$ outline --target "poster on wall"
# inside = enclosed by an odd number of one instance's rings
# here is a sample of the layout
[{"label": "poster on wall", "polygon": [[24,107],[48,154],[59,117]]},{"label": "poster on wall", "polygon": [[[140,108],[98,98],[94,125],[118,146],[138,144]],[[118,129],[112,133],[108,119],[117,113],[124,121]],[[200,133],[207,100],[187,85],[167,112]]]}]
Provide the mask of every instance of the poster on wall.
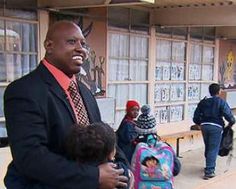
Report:
[{"label": "poster on wall", "polygon": [[190,86],[189,84],[188,91],[188,99],[191,100],[199,100],[200,96],[200,85],[198,84],[191,84]]},{"label": "poster on wall", "polygon": [[163,68],[162,72],[163,80],[170,80],[170,63],[164,63],[162,68]]},{"label": "poster on wall", "polygon": [[192,80],[200,80],[201,78],[201,65],[197,64],[190,64],[189,69],[189,79]]},{"label": "poster on wall", "polygon": [[171,106],[170,109],[170,121],[172,122],[181,121],[183,118],[183,106],[181,105],[177,105],[179,106]]},{"label": "poster on wall", "polygon": [[156,103],[161,101],[161,85],[157,84],[155,84],[155,88],[154,91],[155,89],[154,94],[154,102]]},{"label": "poster on wall", "polygon": [[167,106],[165,107],[161,107],[159,108],[160,116],[160,123],[167,123],[168,122],[169,114],[168,107]]},{"label": "poster on wall", "polygon": [[167,85],[162,85],[161,88],[161,100],[162,102],[166,102],[169,101],[170,97],[170,85],[169,85],[165,84]]},{"label": "poster on wall", "polygon": [[173,84],[171,85],[170,94],[170,101],[183,101],[184,99],[184,84]]},{"label": "poster on wall", "polygon": [[[222,88],[235,88],[236,80],[236,73],[235,56],[235,51],[234,51],[231,49],[230,49],[225,56],[225,58],[221,60],[222,62],[220,63],[219,70],[219,83],[220,83]],[[223,56],[225,55],[220,55]]]},{"label": "poster on wall", "polygon": [[173,63],[171,67],[171,80],[184,80],[184,64],[180,64],[180,63],[175,64]]}]

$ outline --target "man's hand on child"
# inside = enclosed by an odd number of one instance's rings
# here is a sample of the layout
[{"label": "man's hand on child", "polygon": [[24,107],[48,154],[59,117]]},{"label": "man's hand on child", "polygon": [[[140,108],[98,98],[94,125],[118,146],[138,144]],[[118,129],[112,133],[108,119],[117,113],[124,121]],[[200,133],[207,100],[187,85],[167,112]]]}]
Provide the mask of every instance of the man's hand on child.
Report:
[{"label": "man's hand on child", "polygon": [[128,178],[126,176],[122,175],[124,171],[123,169],[118,169],[114,168],[117,166],[113,163],[105,163],[98,166],[99,170],[99,189],[114,189],[117,187],[127,187]]}]

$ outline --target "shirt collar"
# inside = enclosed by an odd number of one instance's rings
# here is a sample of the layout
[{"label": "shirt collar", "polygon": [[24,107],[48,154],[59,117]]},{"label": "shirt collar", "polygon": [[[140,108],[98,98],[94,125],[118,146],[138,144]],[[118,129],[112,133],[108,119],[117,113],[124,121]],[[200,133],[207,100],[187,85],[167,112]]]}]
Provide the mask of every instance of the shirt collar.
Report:
[{"label": "shirt collar", "polygon": [[59,84],[65,91],[68,90],[71,80],[75,81],[76,84],[76,78],[74,74],[72,78],[70,78],[64,73],[56,67],[48,62],[46,59],[43,59],[42,62],[44,64],[51,74],[52,74]]}]

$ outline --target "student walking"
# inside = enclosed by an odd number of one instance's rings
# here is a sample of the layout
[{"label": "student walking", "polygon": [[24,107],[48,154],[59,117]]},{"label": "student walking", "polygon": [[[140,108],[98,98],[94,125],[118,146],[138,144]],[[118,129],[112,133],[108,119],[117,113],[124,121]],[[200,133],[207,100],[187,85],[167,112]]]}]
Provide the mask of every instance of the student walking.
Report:
[{"label": "student walking", "polygon": [[214,83],[209,86],[209,92],[212,97],[206,97],[200,101],[194,113],[193,120],[195,124],[201,125],[201,129],[205,146],[205,164],[204,175],[203,179],[209,179],[214,177],[215,173],[216,161],[222,136],[222,131],[225,125],[223,118],[225,118],[228,122],[228,126],[231,127],[235,123],[235,119],[231,111],[229,106],[226,101],[219,97],[220,93],[220,87],[218,83]]}]

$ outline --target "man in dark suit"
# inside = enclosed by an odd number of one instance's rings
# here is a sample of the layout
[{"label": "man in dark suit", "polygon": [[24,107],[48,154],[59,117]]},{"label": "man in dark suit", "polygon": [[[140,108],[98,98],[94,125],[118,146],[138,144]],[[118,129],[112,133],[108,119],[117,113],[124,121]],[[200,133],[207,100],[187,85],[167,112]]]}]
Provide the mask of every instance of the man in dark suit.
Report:
[{"label": "man in dark suit", "polygon": [[[18,80],[14,81],[7,87],[4,97],[4,108],[6,120],[6,124],[13,160],[10,164],[5,179],[5,184],[8,189],[85,189],[112,189],[116,187],[126,187],[127,177],[122,176],[123,169],[115,169],[113,163],[106,163],[95,167],[67,160],[65,156],[65,150],[63,144],[70,128],[75,122],[79,122],[80,113],[76,109],[77,107],[69,93],[68,88],[72,80],[76,83],[79,93],[82,98],[82,102],[85,112],[83,112],[88,122],[92,123],[101,121],[100,113],[95,99],[86,86],[76,80],[75,76],[80,70],[81,65],[88,55],[85,47],[86,43],[80,28],[74,23],[66,21],[59,21],[49,28],[44,45],[46,50],[45,57],[34,71]],[[122,161],[122,157],[117,157]]]}]

